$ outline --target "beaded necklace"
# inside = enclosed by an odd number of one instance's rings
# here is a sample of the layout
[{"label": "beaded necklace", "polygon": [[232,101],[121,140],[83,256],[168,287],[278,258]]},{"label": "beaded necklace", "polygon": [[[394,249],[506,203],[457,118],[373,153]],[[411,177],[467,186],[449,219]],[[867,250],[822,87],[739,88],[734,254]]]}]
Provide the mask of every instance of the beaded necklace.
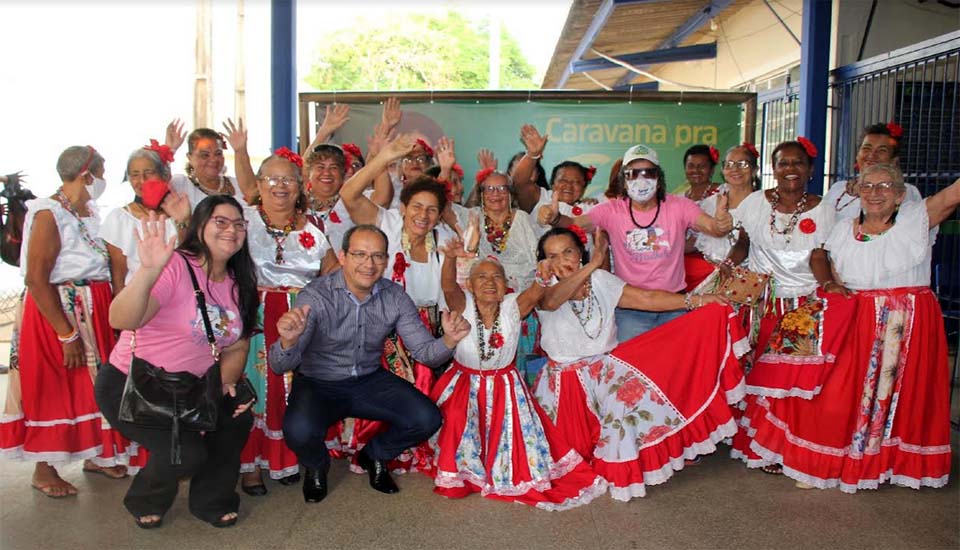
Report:
[{"label": "beaded necklace", "polygon": [[511,226],[512,210],[501,226],[497,227],[486,213],[484,213],[484,227],[487,237],[487,241],[491,243],[492,248],[495,253],[500,254],[504,252],[506,248]]},{"label": "beaded necklace", "polygon": [[[570,306],[586,336],[592,340],[596,339],[601,333],[604,323],[603,311],[600,307],[598,298],[594,292],[590,281],[588,279],[587,286],[588,291],[583,300],[570,300]],[[591,334],[586,327],[593,318],[595,309],[599,314],[599,323],[594,334]]]},{"label": "beaded necklace", "polygon": [[188,178],[194,186],[204,194],[208,196],[215,195],[233,195],[234,193],[232,184],[227,177],[220,176],[220,186],[214,191],[209,190],[203,186],[194,174],[189,174]]},{"label": "beaded necklace", "polygon": [[648,225],[640,225],[635,219],[633,210],[632,205],[629,198],[625,200],[627,200],[627,208],[630,214],[631,220],[636,227],[642,229],[647,229],[651,227],[656,221],[659,215],[661,208],[661,201],[657,198],[657,205],[655,215]]},{"label": "beaded necklace", "polygon": [[321,210],[326,212],[329,216],[329,213],[340,199],[339,193],[334,195],[334,196],[328,199],[321,201],[312,197],[312,195],[310,199],[314,210],[316,210],[319,214]]},{"label": "beaded necklace", "polygon": [[777,212],[776,208],[781,198],[778,190],[775,188],[773,191],[773,199],[771,202],[771,211],[769,224],[770,226],[771,234],[779,234],[784,236],[788,244],[791,240],[793,231],[798,222],[806,204],[808,195],[804,192],[797,204],[796,208],[792,214],[788,223],[782,230],[776,227],[776,216]]},{"label": "beaded necklace", "polygon": [[283,258],[284,250],[283,244],[289,234],[294,230],[296,223],[296,218],[297,214],[295,210],[283,228],[275,228],[271,223],[261,203],[257,208],[259,214],[264,224],[267,233],[276,242],[276,253],[275,260],[278,265],[285,263]]},{"label": "beaded necklace", "polygon": [[496,312],[494,322],[488,336],[481,317],[478,306],[475,301],[474,306],[477,329],[477,343],[480,361],[482,363],[490,360],[496,355],[499,348],[503,346],[503,337],[501,331],[500,309],[499,304]]},{"label": "beaded necklace", "polygon": [[90,233],[78,212],[72,205],[61,187],[57,191],[54,197],[66,211],[70,213],[78,222],[80,235],[84,242],[103,258],[109,261],[110,258],[109,253],[102,239],[94,238]]},{"label": "beaded necklace", "polygon": [[709,182],[705,187],[705,190],[699,198],[694,198],[693,193],[693,186],[691,185],[690,189],[685,193],[686,197],[698,203],[704,200],[708,197],[719,191],[719,187],[714,185],[713,182]]},{"label": "beaded necklace", "polygon": [[[409,256],[412,260],[411,243],[409,235],[405,229],[401,229],[401,247],[405,255]],[[435,230],[428,233],[425,238],[425,243],[426,253],[429,262],[429,256],[436,247]]]}]

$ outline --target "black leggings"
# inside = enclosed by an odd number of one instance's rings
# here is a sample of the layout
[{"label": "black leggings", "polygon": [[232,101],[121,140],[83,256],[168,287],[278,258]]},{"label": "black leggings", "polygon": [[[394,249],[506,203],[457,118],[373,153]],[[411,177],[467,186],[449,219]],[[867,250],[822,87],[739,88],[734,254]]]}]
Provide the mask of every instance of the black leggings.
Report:
[{"label": "black leggings", "polygon": [[171,433],[169,429],[144,428],[118,419],[118,415],[126,375],[110,364],[101,368],[95,383],[95,397],[102,414],[110,424],[124,436],[146,448],[150,454],[146,465],[134,478],[124,500],[124,505],[134,517],[153,515],[163,516],[173,503],[177,493],[180,477],[190,477],[189,509],[193,515],[207,522],[217,521],[225,514],[238,511],[239,499],[236,489],[240,466],[240,454],[253,425],[253,415],[249,410],[234,419],[233,414],[234,404],[232,399],[222,399],[217,430],[203,434],[189,431],[181,431],[181,465],[170,465]]}]

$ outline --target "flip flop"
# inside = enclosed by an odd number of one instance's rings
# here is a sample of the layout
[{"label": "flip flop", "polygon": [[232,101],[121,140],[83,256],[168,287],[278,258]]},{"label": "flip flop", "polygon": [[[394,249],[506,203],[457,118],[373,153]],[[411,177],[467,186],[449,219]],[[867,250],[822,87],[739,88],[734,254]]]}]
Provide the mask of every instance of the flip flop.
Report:
[{"label": "flip flop", "polygon": [[161,515],[157,520],[151,521],[143,521],[143,518],[135,518],[135,524],[142,529],[152,529],[157,528],[161,526],[163,522],[163,518]]},{"label": "flip flop", "polygon": [[90,473],[99,474],[109,478],[117,480],[125,478],[130,475],[126,471],[121,475],[114,475],[112,467],[104,467],[102,468],[82,468],[82,472]]},{"label": "flip flop", "polygon": [[769,464],[760,468],[762,472],[771,475],[782,475],[782,466],[779,464]]},{"label": "flip flop", "polygon": [[68,491],[63,494],[55,494],[51,491],[60,485],[56,483],[44,484],[39,484],[31,483],[32,488],[40,492],[48,498],[59,499],[77,495],[76,491],[72,493],[69,490],[69,484],[63,487]]}]

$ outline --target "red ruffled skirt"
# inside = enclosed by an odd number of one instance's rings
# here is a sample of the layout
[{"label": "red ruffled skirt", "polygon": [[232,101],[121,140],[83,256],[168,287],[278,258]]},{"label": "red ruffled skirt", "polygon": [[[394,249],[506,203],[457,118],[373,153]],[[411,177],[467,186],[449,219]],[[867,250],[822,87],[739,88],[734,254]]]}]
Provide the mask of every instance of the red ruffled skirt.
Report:
[{"label": "red ruffled skirt", "polygon": [[715,271],[716,266],[705,259],[701,253],[694,252],[684,255],[685,281],[686,285],[685,292],[691,292],[709,276]]},{"label": "red ruffled skirt", "polygon": [[477,370],[455,363],[438,381],[431,396],[443,414],[443,426],[430,440],[435,455],[432,472],[436,493],[451,498],[461,498],[477,492],[488,498],[522,503],[550,510],[565,510],[585,504],[604,493],[606,484],[564,439],[533,398],[514,365],[494,370]]},{"label": "red ruffled skirt", "polygon": [[89,284],[66,283],[57,286],[62,308],[71,324],[79,331],[86,350],[87,366],[64,368],[62,347],[53,328],[40,312],[29,292],[24,295],[22,318],[17,333],[17,370],[11,370],[4,414],[0,419],[0,451],[6,458],[46,462],[54,464],[87,459],[102,467],[127,465],[129,473],[135,473],[146,463],[147,452],[112,429],[99,412],[94,395],[94,380],[99,367],[106,364],[116,340],[115,331],[110,327],[108,315],[112,294],[110,282],[96,281]]},{"label": "red ruffled skirt", "polygon": [[716,444],[737,432],[731,406],[744,396],[743,373],[738,358],[748,351],[748,340],[730,307],[714,305],[689,313],[620,345],[609,355],[596,356],[565,364],[550,362],[537,381],[535,393],[543,408],[575,450],[590,459],[593,469],[607,481],[612,498],[625,501],[646,495],[646,486],[663,483],[684,467],[684,461],[716,451]]},{"label": "red ruffled skirt", "polygon": [[859,489],[874,489],[884,482],[910,487],[941,487],[947,484],[951,463],[949,412],[950,375],[947,363],[947,348],[941,311],[936,298],[927,286],[873,291],[859,291],[855,296],[856,309],[848,335],[819,394],[810,400],[798,398],[760,398],[745,413],[752,436],[750,448],[766,463],[782,463],[785,475],[820,488],[838,487],[849,494]]},{"label": "red ruffled skirt", "polygon": [[293,304],[299,289],[261,289],[260,317],[263,321],[262,329],[251,338],[245,373],[258,394],[258,400],[254,407],[254,426],[241,454],[241,472],[253,472],[258,467],[268,471],[271,479],[281,479],[298,473],[299,467],[297,456],[285,443],[282,430],[292,373],[276,374],[268,366],[268,351],[271,345],[278,340],[277,321]]}]

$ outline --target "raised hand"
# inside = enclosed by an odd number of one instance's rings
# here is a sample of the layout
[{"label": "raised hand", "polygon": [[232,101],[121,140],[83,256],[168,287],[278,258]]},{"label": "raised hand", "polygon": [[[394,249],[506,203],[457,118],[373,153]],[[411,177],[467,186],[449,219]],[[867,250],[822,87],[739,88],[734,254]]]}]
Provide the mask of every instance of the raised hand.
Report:
[{"label": "raised hand", "polygon": [[498,162],[494,154],[490,149],[483,148],[478,151],[477,158],[478,162],[481,169],[486,169],[491,168],[496,171],[498,164]]},{"label": "raised hand", "polygon": [[394,129],[400,122],[402,115],[399,98],[391,97],[385,100],[383,104],[383,109],[381,121],[388,131]]},{"label": "raised hand", "polygon": [[185,140],[187,135],[184,129],[184,123],[178,118],[174,119],[167,125],[165,135],[165,144],[175,153],[183,143]]},{"label": "raised hand", "polygon": [[478,251],[480,236],[480,215],[478,210],[470,210],[468,217],[468,222],[467,227],[464,233],[463,238],[465,245],[465,250],[470,254],[474,254]]},{"label": "raised hand", "polygon": [[456,162],[455,147],[454,139],[443,136],[437,141],[437,160],[442,170],[449,171]]},{"label": "raised hand", "polygon": [[176,222],[184,222],[188,221],[192,213],[192,209],[189,200],[185,194],[172,191],[164,198],[160,206],[164,213]]},{"label": "raised hand", "polygon": [[716,208],[714,217],[717,221],[717,228],[724,233],[727,233],[733,229],[733,219],[728,210],[729,198],[728,193],[724,192],[718,195]]},{"label": "raised hand", "polygon": [[455,348],[456,344],[469,334],[471,330],[471,325],[461,314],[455,311],[443,311],[441,314],[441,323],[444,333],[443,338],[449,349]]},{"label": "raised hand", "polygon": [[277,329],[281,342],[281,346],[286,349],[294,345],[305,330],[308,316],[310,309],[310,305],[291,308],[280,317],[277,323]]},{"label": "raised hand", "polygon": [[551,205],[542,205],[538,211],[538,222],[540,225],[549,226],[556,222],[559,212],[559,195],[555,190],[552,192]]},{"label": "raised hand", "polygon": [[446,256],[452,258],[463,257],[473,257],[473,254],[470,254],[465,251],[464,241],[458,237],[454,236],[447,240],[445,244],[438,249]]},{"label": "raised hand", "polygon": [[224,124],[224,127],[227,132],[225,136],[230,146],[234,151],[245,150],[247,145],[247,132],[242,119],[238,119],[236,125],[229,117]]},{"label": "raised hand", "polygon": [[150,211],[147,218],[141,220],[141,231],[134,230],[134,234],[137,241],[137,248],[141,269],[161,270],[166,265],[173,253],[177,236],[175,234],[167,240],[166,233],[166,215],[157,216],[156,212]]},{"label": "raised hand", "polygon": [[609,248],[609,238],[606,232],[598,227],[594,230],[593,241],[593,250],[591,254],[591,262],[598,268],[603,265],[603,263],[607,256]]},{"label": "raised hand", "polygon": [[390,141],[384,148],[382,152],[388,160],[395,160],[409,153],[416,145],[416,138],[411,134],[402,134]]},{"label": "raised hand", "polygon": [[541,135],[534,125],[526,124],[521,127],[520,138],[526,149],[528,156],[536,158],[541,156],[549,137]]},{"label": "raised hand", "polygon": [[394,132],[384,124],[380,123],[375,125],[373,135],[367,137],[367,157],[366,162],[368,163],[381,152],[385,146],[394,136]]},{"label": "raised hand", "polygon": [[324,118],[317,135],[322,134],[331,135],[349,120],[349,116],[350,106],[346,104],[334,104],[326,106]]}]

